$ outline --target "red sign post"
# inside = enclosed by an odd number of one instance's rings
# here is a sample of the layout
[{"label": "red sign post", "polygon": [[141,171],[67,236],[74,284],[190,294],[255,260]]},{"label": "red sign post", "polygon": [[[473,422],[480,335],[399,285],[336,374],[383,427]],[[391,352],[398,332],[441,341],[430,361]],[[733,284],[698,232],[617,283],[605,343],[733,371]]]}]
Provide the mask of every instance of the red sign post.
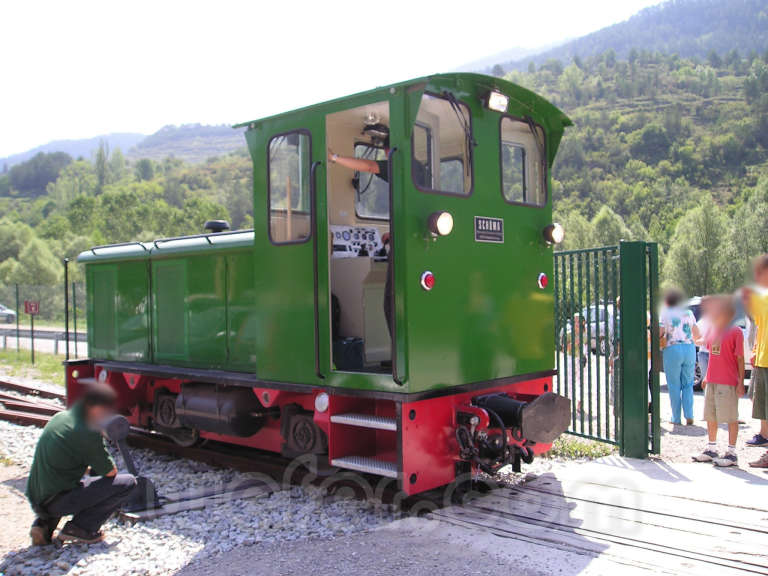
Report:
[{"label": "red sign post", "polygon": [[30,327],[31,349],[31,362],[34,366],[35,359],[34,355],[35,351],[34,346],[34,317],[39,314],[39,301],[26,301],[25,299],[24,305],[25,313],[30,316]]}]

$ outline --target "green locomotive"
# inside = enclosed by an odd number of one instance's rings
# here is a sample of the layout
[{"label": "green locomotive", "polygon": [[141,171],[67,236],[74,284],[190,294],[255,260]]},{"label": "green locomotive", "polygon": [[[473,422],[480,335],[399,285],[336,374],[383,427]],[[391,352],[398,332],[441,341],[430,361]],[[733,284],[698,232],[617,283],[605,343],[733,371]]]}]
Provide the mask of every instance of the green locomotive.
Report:
[{"label": "green locomotive", "polygon": [[67,385],[71,401],[88,378],[106,380],[119,392],[120,408],[134,425],[159,431],[184,444],[210,438],[290,455],[316,454],[331,465],[394,478],[408,495],[450,483],[458,474],[478,468],[491,472],[545,451],[570,422],[569,402],[551,392],[555,351],[553,292],[547,281],[553,275],[553,245],[562,240],[562,227],[552,222],[550,170],[568,119],[560,110],[532,92],[498,78],[462,73],[424,77],[243,124],[253,164],[254,230],[226,231],[226,223],[212,222],[208,234],[96,247],[78,256],[86,268],[89,359],[67,363]]}]

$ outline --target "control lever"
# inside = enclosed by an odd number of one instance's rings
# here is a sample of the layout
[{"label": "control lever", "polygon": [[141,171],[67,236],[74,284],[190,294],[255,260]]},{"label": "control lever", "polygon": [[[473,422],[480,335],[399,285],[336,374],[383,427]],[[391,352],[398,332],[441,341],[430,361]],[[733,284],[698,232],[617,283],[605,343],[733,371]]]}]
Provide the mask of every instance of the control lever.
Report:
[{"label": "control lever", "polygon": [[118,414],[112,416],[105,421],[102,426],[103,431],[107,438],[116,444],[127,469],[130,473],[136,477],[137,484],[129,498],[124,504],[122,508],[124,512],[133,512],[160,507],[159,497],[155,487],[151,480],[139,474],[131,454],[128,448],[126,440],[130,431],[130,424],[124,416]]}]

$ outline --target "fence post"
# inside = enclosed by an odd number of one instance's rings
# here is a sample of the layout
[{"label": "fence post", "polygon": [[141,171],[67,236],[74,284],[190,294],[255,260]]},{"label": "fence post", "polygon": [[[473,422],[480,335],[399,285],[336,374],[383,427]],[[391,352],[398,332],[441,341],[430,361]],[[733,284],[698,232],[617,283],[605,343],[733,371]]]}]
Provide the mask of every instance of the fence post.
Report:
[{"label": "fence post", "polygon": [[19,285],[15,283],[16,307],[16,346],[17,354],[20,350],[20,314],[20,306]]},{"label": "fence post", "polygon": [[620,350],[621,356],[620,369],[621,373],[620,400],[621,420],[620,441],[621,455],[640,459],[648,456],[648,396],[647,341],[646,337],[647,323],[646,309],[647,304],[646,249],[646,242],[620,242]]},{"label": "fence post", "polygon": [[69,261],[68,257],[63,259],[64,273],[64,286],[65,308],[65,361],[69,361],[69,304],[68,300],[69,298],[68,265]]},{"label": "fence post", "polygon": [[649,330],[650,334],[651,382],[651,400],[652,406],[651,429],[652,435],[651,450],[653,454],[660,454],[661,433],[660,428],[660,391],[659,370],[661,363],[661,357],[658,312],[659,303],[658,268],[658,246],[656,242],[648,243],[648,256],[649,296],[648,303],[650,315]]},{"label": "fence post", "polygon": [[77,305],[76,288],[76,284],[74,281],[72,284],[72,299],[73,321],[74,345],[74,355],[77,360],[78,357],[77,317]]},{"label": "fence post", "polygon": [[30,314],[30,326],[31,348],[31,364],[34,365],[35,363],[35,352],[34,329],[34,320],[35,314]]}]

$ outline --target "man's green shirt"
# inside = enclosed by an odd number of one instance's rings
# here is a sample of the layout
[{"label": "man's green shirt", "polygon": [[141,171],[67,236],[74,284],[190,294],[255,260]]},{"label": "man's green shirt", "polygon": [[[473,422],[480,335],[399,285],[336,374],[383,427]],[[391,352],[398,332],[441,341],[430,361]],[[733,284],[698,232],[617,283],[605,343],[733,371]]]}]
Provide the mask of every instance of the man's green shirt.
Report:
[{"label": "man's green shirt", "polygon": [[114,462],[106,448],[102,435],[98,432],[89,429],[84,421],[83,406],[77,402],[68,410],[56,414],[45,427],[37,445],[27,483],[26,494],[28,499],[33,506],[41,505],[48,499],[57,494],[77,487],[87,468],[91,466],[91,474],[99,476],[109,473],[115,466]]}]

